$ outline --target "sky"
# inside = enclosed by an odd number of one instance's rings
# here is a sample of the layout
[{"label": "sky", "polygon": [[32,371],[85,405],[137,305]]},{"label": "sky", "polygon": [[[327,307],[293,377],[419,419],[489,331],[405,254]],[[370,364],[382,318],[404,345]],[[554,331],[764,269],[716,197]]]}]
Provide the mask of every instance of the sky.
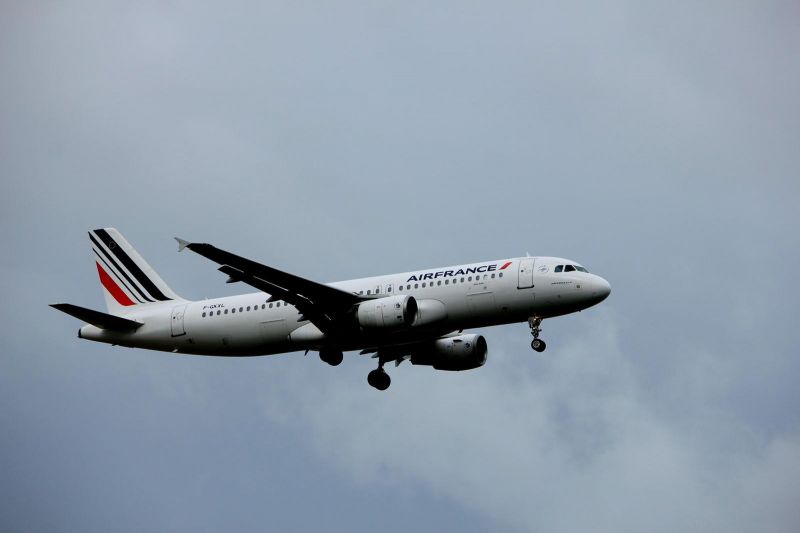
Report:
[{"label": "sky", "polygon": [[[792,1],[623,2],[451,2],[425,2],[1,2],[0,24],[0,369],[0,530],[5,532],[400,531],[794,532],[800,523],[800,337],[796,317],[800,177],[800,32],[800,5]],[[178,254],[173,236],[204,241],[311,279],[329,281],[522,255],[568,256],[610,281],[610,299],[587,311],[543,322],[546,353],[533,353],[526,324],[479,329],[489,343],[489,362],[477,371],[450,373],[406,365],[391,369],[392,387],[382,394],[365,383],[373,361],[350,352],[336,369],[301,353],[243,359],[183,356],[96,344],[76,338],[79,322],[46,306],[57,301],[104,309],[86,230],[116,226],[179,295],[196,299],[247,292],[246,285],[226,285],[214,265],[194,254]]]}]

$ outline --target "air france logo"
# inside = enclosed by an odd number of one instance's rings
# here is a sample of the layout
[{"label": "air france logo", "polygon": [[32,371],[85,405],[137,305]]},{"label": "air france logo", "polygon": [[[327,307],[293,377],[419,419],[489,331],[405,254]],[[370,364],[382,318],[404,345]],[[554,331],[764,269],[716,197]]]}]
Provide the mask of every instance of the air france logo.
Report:
[{"label": "air france logo", "polygon": [[406,282],[429,280],[440,278],[460,276],[471,274],[499,271],[504,270],[513,263],[509,261],[498,267],[498,264],[482,265],[476,267],[460,268],[456,270],[448,270],[433,272],[429,272],[418,275],[412,275]]}]

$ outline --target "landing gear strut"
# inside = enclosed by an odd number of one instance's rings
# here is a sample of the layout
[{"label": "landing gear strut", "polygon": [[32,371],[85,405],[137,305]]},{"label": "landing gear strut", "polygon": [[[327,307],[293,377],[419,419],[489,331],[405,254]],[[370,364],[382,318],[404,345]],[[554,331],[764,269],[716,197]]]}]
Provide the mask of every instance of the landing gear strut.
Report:
[{"label": "landing gear strut", "polygon": [[378,368],[370,372],[367,379],[368,383],[373,387],[381,391],[386,390],[390,386],[391,380],[390,376],[387,374],[383,368],[383,362],[381,362]]},{"label": "landing gear strut", "polygon": [[542,318],[534,316],[534,317],[529,318],[528,323],[531,329],[531,333],[533,337],[531,344],[532,349],[538,352],[543,352],[546,348],[546,343],[542,340],[538,338],[541,332],[541,326]]}]

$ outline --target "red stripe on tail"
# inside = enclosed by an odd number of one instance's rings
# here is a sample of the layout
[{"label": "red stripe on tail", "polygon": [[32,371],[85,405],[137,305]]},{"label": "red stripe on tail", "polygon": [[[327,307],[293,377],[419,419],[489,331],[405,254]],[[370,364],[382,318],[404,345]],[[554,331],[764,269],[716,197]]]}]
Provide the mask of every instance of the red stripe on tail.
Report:
[{"label": "red stripe on tail", "polygon": [[96,264],[100,279],[102,284],[120,305],[127,306],[134,305],[134,303],[102,268],[96,261]]}]

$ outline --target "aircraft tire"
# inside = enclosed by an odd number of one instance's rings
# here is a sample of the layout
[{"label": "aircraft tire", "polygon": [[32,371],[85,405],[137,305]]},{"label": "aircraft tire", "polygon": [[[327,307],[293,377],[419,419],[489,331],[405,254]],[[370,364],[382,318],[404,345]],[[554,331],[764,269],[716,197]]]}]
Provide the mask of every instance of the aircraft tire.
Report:
[{"label": "aircraft tire", "polygon": [[343,354],[340,350],[332,349],[322,349],[319,354],[320,359],[325,362],[332,366],[338,366],[343,360]]},{"label": "aircraft tire", "polygon": [[382,391],[387,389],[391,383],[391,379],[389,375],[382,369],[375,369],[368,374],[368,383],[373,387],[377,389]]},{"label": "aircraft tire", "polygon": [[536,351],[539,352],[543,352],[546,348],[546,342],[540,339],[534,339],[531,343],[531,348]]}]

